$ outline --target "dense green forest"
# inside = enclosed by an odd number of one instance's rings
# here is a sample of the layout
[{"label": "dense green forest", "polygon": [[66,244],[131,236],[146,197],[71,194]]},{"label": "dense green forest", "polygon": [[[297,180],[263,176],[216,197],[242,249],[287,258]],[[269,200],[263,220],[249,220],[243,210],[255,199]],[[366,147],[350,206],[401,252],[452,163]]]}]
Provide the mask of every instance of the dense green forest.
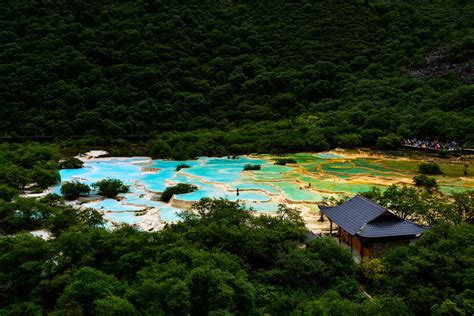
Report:
[{"label": "dense green forest", "polygon": [[[428,137],[474,144],[472,59],[474,48],[474,3],[463,0],[438,0],[384,1],[380,0],[294,1],[157,1],[149,0],[127,1],[88,1],[10,0],[0,2],[0,136],[47,136],[98,135],[105,136],[160,135],[164,132],[189,131],[207,129],[237,134],[252,128],[252,138],[271,141],[266,129],[318,140],[315,147],[334,146],[375,145],[380,137],[388,137],[388,146],[406,137]],[[285,150],[287,138],[281,137]],[[381,146],[387,145],[386,139],[379,142]],[[251,125],[262,122],[256,130]],[[300,127],[301,119],[308,123]]]},{"label": "dense green forest", "polygon": [[[376,188],[364,194],[401,217],[433,225],[434,229],[425,233],[416,244],[395,248],[382,258],[364,260],[361,265],[355,263],[350,252],[327,237],[308,240],[304,222],[297,211],[281,205],[276,215],[255,216],[244,207],[232,201],[205,199],[195,205],[193,211],[182,212],[182,221],[168,226],[158,232],[145,232],[126,225],[114,230],[107,229],[100,213],[93,209],[77,209],[64,203],[63,197],[51,194],[41,198],[26,198],[17,196],[26,183],[37,183],[47,173],[56,174],[60,159],[59,146],[3,144],[0,151],[0,256],[0,315],[232,315],[391,315],[471,315],[474,311],[473,273],[474,257],[474,191],[447,195],[418,188],[393,186],[382,192]],[[52,235],[48,241],[32,236],[27,232],[46,228]],[[365,288],[373,297],[365,296],[360,288]],[[331,200],[326,203],[339,203],[343,201]],[[26,189],[41,188],[35,185]]]},{"label": "dense green forest", "polygon": [[[102,223],[94,212],[73,212],[69,206],[51,205],[51,197],[38,201],[30,200],[30,206],[49,208],[52,212],[47,223],[56,238],[48,241],[25,234],[0,238],[0,315],[39,315],[52,312],[56,315],[232,315],[291,314],[308,315],[471,315],[474,310],[472,271],[474,252],[473,225],[463,224],[452,226],[442,223],[426,234],[414,245],[397,248],[382,259],[365,260],[361,268],[355,264],[349,251],[342,248],[329,238],[319,238],[308,242],[303,221],[297,212],[282,206],[276,216],[252,216],[247,210],[236,203],[223,200],[202,200],[195,208],[195,212],[183,212],[183,221],[156,233],[142,232],[128,226],[112,231],[101,228]],[[371,300],[364,296],[358,287],[362,281],[375,296]]]}]

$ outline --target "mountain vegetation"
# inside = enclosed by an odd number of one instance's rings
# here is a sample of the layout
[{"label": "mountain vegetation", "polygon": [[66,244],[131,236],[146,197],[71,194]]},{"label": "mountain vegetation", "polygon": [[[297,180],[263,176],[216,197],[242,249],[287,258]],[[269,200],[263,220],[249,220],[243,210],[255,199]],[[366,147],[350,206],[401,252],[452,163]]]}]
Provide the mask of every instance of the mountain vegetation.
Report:
[{"label": "mountain vegetation", "polygon": [[35,144],[24,145],[0,143],[0,191],[5,192],[12,192],[27,189],[34,191],[42,191],[52,185],[60,181],[60,176],[57,169],[57,163],[60,158],[60,154],[56,146],[46,146]]},{"label": "mountain vegetation", "polygon": [[[261,150],[300,150],[304,142],[309,143],[312,150],[328,146],[378,145],[383,148],[395,147],[402,138],[412,137],[453,140],[472,145],[474,141],[472,67],[474,44],[474,3],[462,0],[359,1],[355,0],[319,1],[202,1],[188,0],[177,2],[139,0],[135,1],[17,1],[0,2],[0,21],[2,28],[0,39],[0,136],[65,137],[88,135],[135,137],[140,136],[166,138],[166,132],[175,133],[204,129],[203,133],[241,133],[250,128],[252,142],[274,143],[278,146],[263,146]],[[226,147],[219,138],[203,136],[209,147]],[[170,144],[177,153],[185,143]],[[265,132],[276,129],[281,136]],[[259,122],[257,130],[251,127]],[[301,119],[308,123],[300,126]]]},{"label": "mountain vegetation", "polygon": [[472,225],[463,224],[458,226],[439,225],[431,231],[426,233],[415,245],[400,247],[396,248],[380,260],[376,259],[375,264],[368,261],[367,266],[371,266],[367,271],[370,279],[369,283],[371,290],[381,294],[396,293],[409,306],[411,311],[417,315],[468,315],[474,313],[474,286],[472,276],[472,267],[474,263],[474,247],[473,238],[474,230]]},{"label": "mountain vegetation", "polygon": [[[54,195],[41,199],[18,199],[14,202],[0,201],[0,215],[10,210],[10,219],[0,221],[0,232],[4,234],[45,227],[52,232],[54,238],[47,241],[27,234],[0,237],[0,280],[0,314],[6,315],[54,313],[58,314],[107,315],[114,314],[135,315],[272,314],[361,315],[472,315],[472,275],[473,226],[465,223],[458,225],[439,224],[432,231],[427,233],[414,245],[396,248],[381,259],[365,260],[360,269],[354,262],[350,253],[330,238],[306,239],[306,230],[299,213],[282,205],[275,216],[254,216],[238,203],[222,200],[204,199],[195,206],[194,211],[183,212],[181,221],[155,233],[140,231],[126,225],[113,231],[103,229],[100,214],[93,210],[78,211],[63,205]],[[375,297],[368,300],[358,289],[361,282]],[[18,214],[14,210],[19,209],[35,209],[35,214]]]},{"label": "mountain vegetation", "polygon": [[82,168],[83,164],[83,161],[75,157],[70,157],[60,161],[58,165],[59,169],[77,169]]}]

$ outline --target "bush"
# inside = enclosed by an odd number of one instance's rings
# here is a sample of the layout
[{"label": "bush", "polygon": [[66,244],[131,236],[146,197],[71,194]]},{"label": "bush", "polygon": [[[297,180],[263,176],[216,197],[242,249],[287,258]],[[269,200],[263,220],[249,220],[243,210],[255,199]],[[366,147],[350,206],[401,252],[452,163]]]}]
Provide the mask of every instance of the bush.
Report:
[{"label": "bush", "polygon": [[69,157],[71,158],[67,158],[59,162],[58,167],[60,169],[79,169],[83,167],[83,162],[79,159],[75,157]]},{"label": "bush", "polygon": [[440,169],[439,165],[438,165],[434,163],[423,163],[418,166],[420,174],[421,173],[424,174],[441,175],[442,173],[441,169]]},{"label": "bush", "polygon": [[163,193],[161,195],[161,200],[164,202],[169,202],[173,196],[173,195],[178,194],[190,193],[198,190],[198,187],[194,185],[190,184],[182,183],[180,183],[174,186],[168,187],[167,187]]},{"label": "bush", "polygon": [[171,154],[172,150],[169,144],[165,141],[161,139],[156,139],[150,143],[150,153],[155,157],[163,158],[167,158],[171,157]]},{"label": "bush", "polygon": [[276,159],[275,161],[275,165],[285,165],[291,163],[297,163],[297,161],[295,159],[291,158],[283,158],[279,159]]},{"label": "bush", "polygon": [[73,200],[77,199],[80,195],[89,194],[90,192],[90,187],[86,184],[81,183],[77,181],[71,181],[64,183],[61,187],[61,194],[68,200]]},{"label": "bush", "polygon": [[111,295],[104,298],[95,300],[94,303],[94,313],[92,314],[99,315],[124,315],[122,316],[129,315],[136,315],[137,313],[134,307],[131,303],[124,299],[116,296]]},{"label": "bush", "polygon": [[435,178],[431,178],[426,176],[427,175],[421,174],[423,175],[418,175],[413,178],[414,182],[415,185],[418,186],[424,187],[427,191],[431,192],[438,187],[438,184]]},{"label": "bush", "polygon": [[261,165],[255,164],[245,164],[243,168],[244,171],[251,170],[259,170],[261,169]]},{"label": "bush", "polygon": [[2,184],[0,184],[0,200],[3,200],[8,202],[10,201],[18,195],[18,190],[8,185]]},{"label": "bush", "polygon": [[92,185],[93,187],[98,189],[98,194],[108,198],[112,198],[116,197],[119,193],[127,193],[129,189],[128,186],[124,185],[122,181],[118,179],[105,179],[98,182],[97,182]]},{"label": "bush", "polygon": [[339,135],[336,137],[337,145],[341,147],[347,148],[351,148],[356,147],[361,145],[362,141],[362,137],[358,134],[353,133],[349,133],[347,134],[343,134]]},{"label": "bush", "polygon": [[176,167],[176,171],[180,171],[182,169],[186,168],[190,168],[190,166],[184,163],[180,164],[179,163]]},{"label": "bush", "polygon": [[380,137],[379,137],[377,141],[376,146],[381,149],[394,149],[398,147],[401,142],[402,138],[398,135],[393,133],[386,136]]},{"label": "bush", "polygon": [[49,169],[49,166],[36,166],[33,168],[32,175],[33,179],[36,184],[36,186],[39,190],[40,193],[43,189],[49,188],[48,187],[57,183],[61,180],[59,172],[56,170]]}]

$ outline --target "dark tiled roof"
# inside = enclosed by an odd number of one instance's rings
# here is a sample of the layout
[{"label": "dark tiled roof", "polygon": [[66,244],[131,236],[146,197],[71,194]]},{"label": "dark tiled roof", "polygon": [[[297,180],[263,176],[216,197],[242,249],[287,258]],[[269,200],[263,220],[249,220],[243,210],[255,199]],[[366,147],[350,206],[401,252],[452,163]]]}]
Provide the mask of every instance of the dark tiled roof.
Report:
[{"label": "dark tiled roof", "polygon": [[365,237],[370,238],[387,237],[404,236],[413,235],[417,235],[428,229],[406,220],[401,219],[396,217],[382,216],[368,223],[359,230],[356,234]]},{"label": "dark tiled roof", "polygon": [[341,205],[333,207],[320,207],[320,210],[331,220],[339,226],[353,235],[364,225],[387,211],[386,209],[359,195],[357,195],[352,198]]},{"label": "dark tiled roof", "polygon": [[427,229],[406,220],[404,220],[391,213],[386,209],[362,196],[358,195],[342,204],[334,207],[327,207],[321,206],[320,209],[328,218],[352,235],[359,235],[363,237],[373,238],[382,237],[407,236],[419,234]]},{"label": "dark tiled roof", "polygon": [[308,241],[311,241],[317,238],[320,238],[321,236],[314,233],[315,232],[309,231],[308,232],[306,235]]}]

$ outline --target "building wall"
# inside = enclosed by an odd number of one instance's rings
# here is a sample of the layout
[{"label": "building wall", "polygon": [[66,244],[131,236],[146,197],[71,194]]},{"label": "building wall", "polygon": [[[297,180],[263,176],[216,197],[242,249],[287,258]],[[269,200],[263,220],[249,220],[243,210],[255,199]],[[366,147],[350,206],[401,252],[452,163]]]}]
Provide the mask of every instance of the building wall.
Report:
[{"label": "building wall", "polygon": [[[364,247],[363,249],[363,245],[362,240],[361,241],[360,237],[355,235],[356,236],[352,236],[352,246],[353,250],[358,252],[358,253],[364,257],[368,257],[372,256],[373,252],[373,244],[369,242],[365,242]],[[350,246],[351,244],[351,239],[350,241],[351,236],[348,232],[342,229],[341,230],[341,242],[343,242]]]},{"label": "building wall", "polygon": [[[353,250],[358,252],[361,256],[365,258],[370,257],[379,257],[386,253],[389,250],[394,247],[403,245],[407,245],[415,239],[394,239],[390,240],[370,239],[366,239],[363,243],[361,237],[354,235],[352,238],[352,246]],[[350,246],[351,244],[351,236],[348,232],[341,228],[340,241]]]},{"label": "building wall", "polygon": [[396,246],[407,245],[410,243],[411,239],[405,239],[403,240],[396,240],[378,241],[374,241],[373,244],[373,257],[379,257],[386,253],[389,250]]}]

